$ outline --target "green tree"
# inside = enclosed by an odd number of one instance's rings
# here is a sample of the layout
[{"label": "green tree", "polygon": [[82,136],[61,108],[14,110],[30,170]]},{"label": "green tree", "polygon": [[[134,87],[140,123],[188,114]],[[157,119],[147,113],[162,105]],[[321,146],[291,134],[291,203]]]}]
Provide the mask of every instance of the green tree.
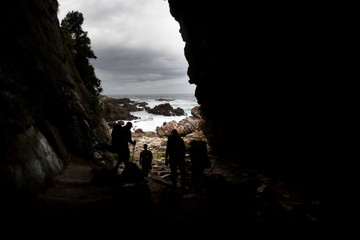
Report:
[{"label": "green tree", "polygon": [[81,78],[89,91],[92,95],[97,97],[102,90],[101,85],[101,81],[96,76],[94,67],[90,63],[89,59],[95,59],[97,58],[94,52],[91,47],[91,39],[87,36],[87,32],[83,31],[82,26],[84,19],[83,14],[77,11],[70,11],[61,22],[61,26],[63,33],[63,40],[69,50],[72,54],[75,65],[79,73]]}]

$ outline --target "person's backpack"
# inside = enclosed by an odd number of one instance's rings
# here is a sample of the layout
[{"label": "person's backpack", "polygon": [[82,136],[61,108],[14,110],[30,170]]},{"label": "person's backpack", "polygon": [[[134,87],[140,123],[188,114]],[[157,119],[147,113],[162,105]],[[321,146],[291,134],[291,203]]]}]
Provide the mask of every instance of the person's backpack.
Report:
[{"label": "person's backpack", "polygon": [[200,157],[202,163],[201,165],[205,168],[210,168],[211,166],[210,158],[209,157],[207,153],[207,143],[204,141],[198,141],[197,146],[197,150]]},{"label": "person's backpack", "polygon": [[152,159],[152,154],[148,149],[147,151],[143,151],[145,152],[144,157],[145,160],[147,161],[151,161]]},{"label": "person's backpack", "polygon": [[147,167],[151,169],[152,158],[152,154],[148,149],[147,151],[143,151],[143,164]]},{"label": "person's backpack", "polygon": [[112,143],[113,149],[114,149],[121,144],[123,137],[124,133],[123,128],[122,126],[117,124],[118,125],[114,125],[111,135],[112,139]]},{"label": "person's backpack", "polygon": [[144,162],[151,163],[152,159],[152,153],[148,150],[146,151],[144,151],[144,156],[143,154],[144,158]]}]

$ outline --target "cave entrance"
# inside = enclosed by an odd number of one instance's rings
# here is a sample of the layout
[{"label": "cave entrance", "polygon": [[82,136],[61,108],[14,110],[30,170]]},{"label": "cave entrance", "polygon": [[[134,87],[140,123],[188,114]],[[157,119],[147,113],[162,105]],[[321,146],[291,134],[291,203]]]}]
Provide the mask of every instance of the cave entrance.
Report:
[{"label": "cave entrance", "polygon": [[[10,27],[5,24],[5,29],[15,28],[19,41],[8,41],[8,49],[18,49],[13,56],[2,59],[6,71],[1,76],[8,92],[2,93],[10,118],[2,118],[3,143],[9,144],[16,155],[4,154],[7,159],[1,162],[1,185],[6,194],[1,199],[1,212],[5,212],[5,223],[18,226],[23,223],[36,229],[40,226],[59,226],[65,222],[69,226],[93,226],[103,232],[104,227],[99,227],[99,222],[105,226],[124,226],[120,220],[137,227],[140,218],[155,224],[151,229],[166,224],[186,226],[192,226],[204,223],[205,231],[217,229],[223,234],[223,229],[217,227],[222,224],[236,231],[247,223],[266,223],[274,223],[278,226],[286,226],[289,222],[296,224],[317,221],[317,213],[318,199],[297,197],[278,181],[272,181],[253,171],[235,172],[236,163],[228,161],[229,165],[222,168],[219,163],[205,178],[203,188],[206,194],[189,192],[186,188],[179,191],[168,183],[169,174],[160,175],[166,167],[161,165],[163,156],[160,154],[156,156],[160,160],[152,180],[143,181],[143,177],[137,178],[139,171],[135,167],[129,170],[131,174],[120,177],[113,169],[104,169],[101,162],[93,169],[83,163],[72,161],[73,167],[69,165],[64,174],[47,183],[46,174],[53,178],[55,169],[51,167],[56,154],[68,159],[67,146],[74,145],[85,151],[95,146],[88,144],[98,129],[90,128],[96,126],[96,122],[91,123],[77,93],[73,93],[74,98],[67,98],[75,87],[64,68],[60,75],[65,78],[57,78],[57,67],[72,61],[62,61],[48,53],[54,51],[63,57],[60,35],[56,29],[55,7],[43,4],[43,1],[23,1],[6,1],[14,3],[5,16]],[[170,69],[168,64],[176,62],[176,58],[164,57],[157,48],[148,43],[149,49],[141,45],[142,39],[132,37],[137,22],[135,18],[128,34],[119,32],[120,40],[125,39],[124,46],[119,47],[114,55],[110,53],[116,46],[111,38],[106,36],[107,30],[102,28],[103,32],[98,32],[103,45],[95,43],[96,31],[90,31],[98,25],[104,27],[104,19],[97,19],[97,24],[84,26],[89,32],[89,36],[99,48],[93,49],[107,60],[95,66],[103,76],[108,76],[114,90],[118,90],[116,83],[121,83],[121,89],[130,86],[123,94],[136,94],[130,89],[139,89],[140,84],[151,83],[151,87],[158,81],[169,81],[174,72],[157,72],[155,66],[147,64],[149,60],[162,64],[162,69]],[[93,8],[89,15],[104,11],[107,25],[117,17],[121,8],[115,14],[111,12],[113,8],[120,7],[117,2],[103,10],[93,2],[87,0],[86,3]],[[132,8],[129,1],[123,1],[121,7],[127,8],[122,17],[128,21],[127,11],[137,11],[137,6]],[[138,64],[152,74],[133,75],[135,67],[131,63]],[[174,103],[178,99],[154,99],[154,93],[150,95],[155,102],[169,101]],[[48,96],[37,98],[39,89],[46,89]],[[120,67],[124,75],[114,77],[111,73]],[[13,80],[14,76],[20,88],[7,87]],[[58,84],[69,90],[67,95],[54,86]],[[31,31],[17,31],[17,26],[29,27]],[[14,192],[22,189],[28,198],[26,199]],[[166,141],[160,139],[159,150],[164,149]],[[43,46],[43,51],[33,54],[37,46]],[[42,190],[40,185],[50,183],[49,188]],[[34,196],[31,191],[41,191],[41,196]],[[42,87],[35,86],[29,87],[27,84],[41,83]],[[30,72],[31,81],[24,81],[23,76],[28,76]],[[52,107],[60,105],[68,111],[64,111]],[[152,31],[142,30],[147,33],[143,37],[150,36]],[[49,37],[48,44],[43,44],[45,36]],[[14,24],[13,19],[19,19],[20,25]],[[27,94],[19,94],[16,90],[22,90]],[[75,130],[77,135],[67,135]],[[20,52],[18,46],[25,40],[26,44],[21,44]],[[91,178],[93,173],[98,179]],[[94,150],[94,159],[98,156]],[[171,97],[175,94],[167,92]],[[114,216],[119,217],[114,222]],[[55,1],[48,2],[55,5]],[[152,205],[154,198],[156,205]],[[29,97],[34,96],[36,101]]]},{"label": "cave entrance", "polygon": [[66,0],[59,0],[59,20],[63,19],[68,12],[74,10],[81,12],[84,16],[84,22],[83,27],[91,40],[91,45],[98,59],[90,60],[95,68],[97,77],[101,80],[104,95],[115,94],[194,94],[195,86],[188,83],[187,69],[188,65],[184,55],[184,43],[179,32],[179,24],[170,14],[168,1],[150,0],[141,3],[125,1],[108,2],[86,1],[75,2]]}]

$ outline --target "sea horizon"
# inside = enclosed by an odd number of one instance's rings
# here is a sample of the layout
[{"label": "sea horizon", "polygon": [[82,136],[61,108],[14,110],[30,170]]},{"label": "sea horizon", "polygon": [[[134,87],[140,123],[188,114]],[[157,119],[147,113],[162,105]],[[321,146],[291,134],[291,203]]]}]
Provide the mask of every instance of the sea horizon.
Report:
[{"label": "sea horizon", "polygon": [[195,98],[195,93],[177,93],[173,94],[167,93],[111,93],[107,94],[100,94],[102,95],[111,97],[118,96],[116,97],[121,96],[127,97],[130,96],[164,96],[194,96]]}]

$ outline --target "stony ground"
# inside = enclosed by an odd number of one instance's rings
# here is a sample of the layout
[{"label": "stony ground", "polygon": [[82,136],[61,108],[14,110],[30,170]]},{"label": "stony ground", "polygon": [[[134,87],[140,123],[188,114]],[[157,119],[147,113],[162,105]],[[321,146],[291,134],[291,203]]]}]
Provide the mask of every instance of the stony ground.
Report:
[{"label": "stony ground", "polygon": [[[150,145],[156,156],[153,162],[153,168],[149,176],[143,178],[138,167],[138,161],[136,157],[131,169],[126,171],[122,165],[116,173],[110,166],[103,164],[94,164],[76,157],[66,168],[63,174],[57,177],[50,186],[34,199],[29,208],[20,208],[24,216],[21,221],[30,222],[36,220],[36,224],[67,227],[72,226],[85,226],[93,230],[109,231],[131,231],[128,229],[146,229],[150,231],[162,232],[166,229],[183,232],[216,233],[221,233],[225,230],[230,231],[246,230],[250,226],[274,226],[278,227],[301,226],[315,227],[320,225],[323,219],[321,214],[322,204],[320,200],[305,195],[299,187],[286,184],[278,180],[271,179],[254,170],[241,168],[235,159],[221,159],[211,156],[212,167],[206,170],[199,189],[195,190],[190,183],[190,160],[187,158],[187,185],[185,192],[181,190],[179,183],[176,189],[171,188],[170,177],[170,169],[164,164],[162,152],[164,148],[164,140],[144,135],[135,137],[141,144],[146,143]],[[14,215],[9,221],[17,222],[19,218]],[[138,156],[139,150],[133,155]]]}]

